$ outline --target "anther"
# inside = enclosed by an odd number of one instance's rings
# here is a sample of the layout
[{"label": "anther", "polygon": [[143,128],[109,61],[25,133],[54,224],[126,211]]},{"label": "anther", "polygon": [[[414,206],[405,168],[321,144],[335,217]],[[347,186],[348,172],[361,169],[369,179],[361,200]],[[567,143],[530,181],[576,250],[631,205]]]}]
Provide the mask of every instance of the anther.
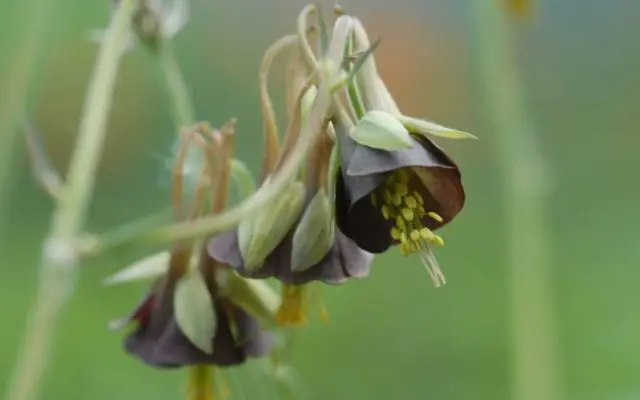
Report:
[{"label": "anther", "polygon": [[438,214],[434,212],[428,212],[427,215],[431,218],[439,223],[441,223],[443,222],[443,218]]},{"label": "anther", "polygon": [[401,210],[402,216],[405,220],[410,221],[412,221],[414,218],[414,213],[412,209],[410,208],[402,208]]},{"label": "anther", "polygon": [[424,203],[424,201],[421,195],[416,191],[415,191],[412,193],[420,205],[423,205]]},{"label": "anther", "polygon": [[390,210],[388,206],[387,205],[383,205],[381,208],[381,212],[382,212],[384,218],[387,220],[390,218]]},{"label": "anther", "polygon": [[395,191],[397,195],[402,196],[406,196],[408,193],[408,187],[406,183],[398,182],[399,183],[395,183]]},{"label": "anther", "polygon": [[418,204],[416,199],[414,197],[410,196],[406,196],[405,198],[404,196],[404,202],[406,206],[413,209],[417,208]]},{"label": "anther", "polygon": [[383,192],[383,196],[384,202],[388,204],[392,204],[393,203],[393,199],[391,194],[389,190],[384,190]]},{"label": "anther", "polygon": [[415,229],[410,232],[410,236],[411,240],[416,241],[417,241],[420,239],[421,235],[420,236],[420,231],[416,229]]}]

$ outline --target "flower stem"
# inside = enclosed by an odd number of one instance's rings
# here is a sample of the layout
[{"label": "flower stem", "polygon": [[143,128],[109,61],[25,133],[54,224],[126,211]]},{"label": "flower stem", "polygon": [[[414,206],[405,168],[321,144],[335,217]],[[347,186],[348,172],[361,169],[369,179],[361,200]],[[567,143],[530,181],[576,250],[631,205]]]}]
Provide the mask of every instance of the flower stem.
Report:
[{"label": "flower stem", "polygon": [[213,379],[213,368],[207,365],[196,365],[189,368],[188,372],[189,374],[189,381],[187,392],[187,400],[214,400]]},{"label": "flower stem", "polygon": [[559,361],[556,352],[553,295],[550,283],[550,269],[545,206],[546,184],[543,168],[544,160],[536,140],[533,124],[522,95],[522,86],[509,39],[511,34],[498,1],[473,1],[471,6],[476,30],[474,37],[477,43],[480,78],[484,86],[489,114],[497,136],[498,152],[504,175],[504,197],[507,226],[506,225],[508,276],[509,315],[512,340],[512,351],[513,391],[510,397],[515,400],[558,400],[563,397],[559,374]]},{"label": "flower stem", "polygon": [[50,353],[56,325],[62,307],[72,291],[76,275],[77,257],[74,243],[83,225],[94,187],[94,178],[105,136],[107,117],[109,112],[120,59],[134,10],[135,0],[121,0],[111,22],[100,49],[87,95],[83,117],[80,123],[79,134],[70,164],[68,175],[52,218],[50,232],[44,244],[40,269],[41,273],[37,297],[29,318],[24,342],[19,355],[7,396],[8,400],[28,400],[37,398],[40,380],[45,371],[47,359]]}]

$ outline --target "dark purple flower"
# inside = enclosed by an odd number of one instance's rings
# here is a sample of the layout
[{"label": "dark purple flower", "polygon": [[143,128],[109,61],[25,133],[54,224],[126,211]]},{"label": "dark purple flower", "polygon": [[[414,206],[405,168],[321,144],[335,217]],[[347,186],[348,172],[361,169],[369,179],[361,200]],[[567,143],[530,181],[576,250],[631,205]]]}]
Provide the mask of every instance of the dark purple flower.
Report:
[{"label": "dark purple flower", "polygon": [[337,223],[340,230],[361,248],[372,253],[384,253],[390,246],[399,245],[403,254],[418,252],[435,281],[443,280],[434,257],[428,243],[442,244],[442,240],[432,232],[451,221],[461,210],[465,201],[465,194],[458,167],[439,147],[423,136],[412,135],[413,144],[411,148],[395,151],[377,150],[357,143],[347,135],[348,130],[337,121],[336,125],[341,154],[341,170],[336,183],[336,207]]},{"label": "dark purple flower", "polygon": [[230,366],[243,363],[249,357],[259,357],[267,355],[271,348],[272,340],[268,334],[261,330],[256,320],[227,300],[213,296],[217,322],[215,335],[211,338],[213,345],[213,352],[208,354],[194,346],[180,330],[173,311],[173,296],[177,280],[167,277],[160,280],[129,317],[138,324],[137,328],[126,337],[124,344],[125,350],[150,365],[161,368],[172,368],[185,366],[206,364],[221,366]]}]

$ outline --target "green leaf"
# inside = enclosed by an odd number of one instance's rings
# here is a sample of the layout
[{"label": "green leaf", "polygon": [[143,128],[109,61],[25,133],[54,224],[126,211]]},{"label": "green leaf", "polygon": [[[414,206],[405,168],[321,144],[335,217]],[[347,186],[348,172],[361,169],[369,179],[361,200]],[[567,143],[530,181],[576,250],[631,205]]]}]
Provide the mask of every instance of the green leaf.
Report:
[{"label": "green leaf", "polygon": [[245,218],[240,222],[238,230],[239,246],[246,269],[255,269],[262,265],[265,258],[274,250],[291,228],[302,212],[305,192],[304,184],[296,181],[289,184],[277,198],[264,205],[263,210],[250,218]]},{"label": "green leaf", "polygon": [[170,255],[169,251],[163,251],[139,260],[124,268],[118,272],[104,279],[103,284],[106,285],[113,285],[123,283],[154,279],[165,274],[168,268]]},{"label": "green leaf", "polygon": [[199,349],[207,354],[211,354],[213,350],[213,340],[215,333],[217,321],[212,299],[206,284],[199,270],[195,268],[192,268],[178,280],[174,296],[174,311],[176,320],[181,331],[189,340],[194,345]]},{"label": "green leaf", "polygon": [[452,139],[479,139],[475,136],[466,132],[453,129],[436,124],[427,120],[410,117],[401,114],[398,119],[407,130],[413,133],[420,134],[424,136],[430,135]]},{"label": "green leaf", "polygon": [[388,113],[376,110],[372,110],[367,113],[350,133],[351,138],[360,144],[371,148],[389,151],[399,150],[409,148],[413,146],[413,141],[408,131],[395,117]]},{"label": "green leaf", "polygon": [[323,189],[320,189],[313,198],[307,207],[294,233],[293,238],[291,260],[291,267],[292,271],[297,272],[304,271],[318,262],[327,254],[333,244],[334,237],[332,228],[333,223],[331,202]]}]

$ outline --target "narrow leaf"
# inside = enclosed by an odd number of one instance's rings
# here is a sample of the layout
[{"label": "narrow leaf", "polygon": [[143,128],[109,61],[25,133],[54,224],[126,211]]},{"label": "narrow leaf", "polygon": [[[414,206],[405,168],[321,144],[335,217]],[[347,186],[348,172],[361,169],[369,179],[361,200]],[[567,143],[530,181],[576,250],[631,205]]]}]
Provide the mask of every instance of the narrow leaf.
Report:
[{"label": "narrow leaf", "polygon": [[453,129],[436,124],[427,120],[410,117],[401,114],[398,119],[405,127],[410,132],[420,134],[424,136],[430,135],[452,139],[479,139],[475,136],[466,132]]},{"label": "narrow leaf", "polygon": [[177,284],[174,296],[174,311],[176,320],[181,331],[191,342],[195,346],[207,354],[211,354],[213,350],[213,340],[216,328],[216,314],[213,305],[212,299],[205,282],[199,270],[194,268],[181,277]]},{"label": "narrow leaf", "polygon": [[168,251],[157,253],[137,261],[103,280],[103,285],[113,285],[122,283],[149,280],[159,277],[165,274],[168,268],[170,254]]}]

